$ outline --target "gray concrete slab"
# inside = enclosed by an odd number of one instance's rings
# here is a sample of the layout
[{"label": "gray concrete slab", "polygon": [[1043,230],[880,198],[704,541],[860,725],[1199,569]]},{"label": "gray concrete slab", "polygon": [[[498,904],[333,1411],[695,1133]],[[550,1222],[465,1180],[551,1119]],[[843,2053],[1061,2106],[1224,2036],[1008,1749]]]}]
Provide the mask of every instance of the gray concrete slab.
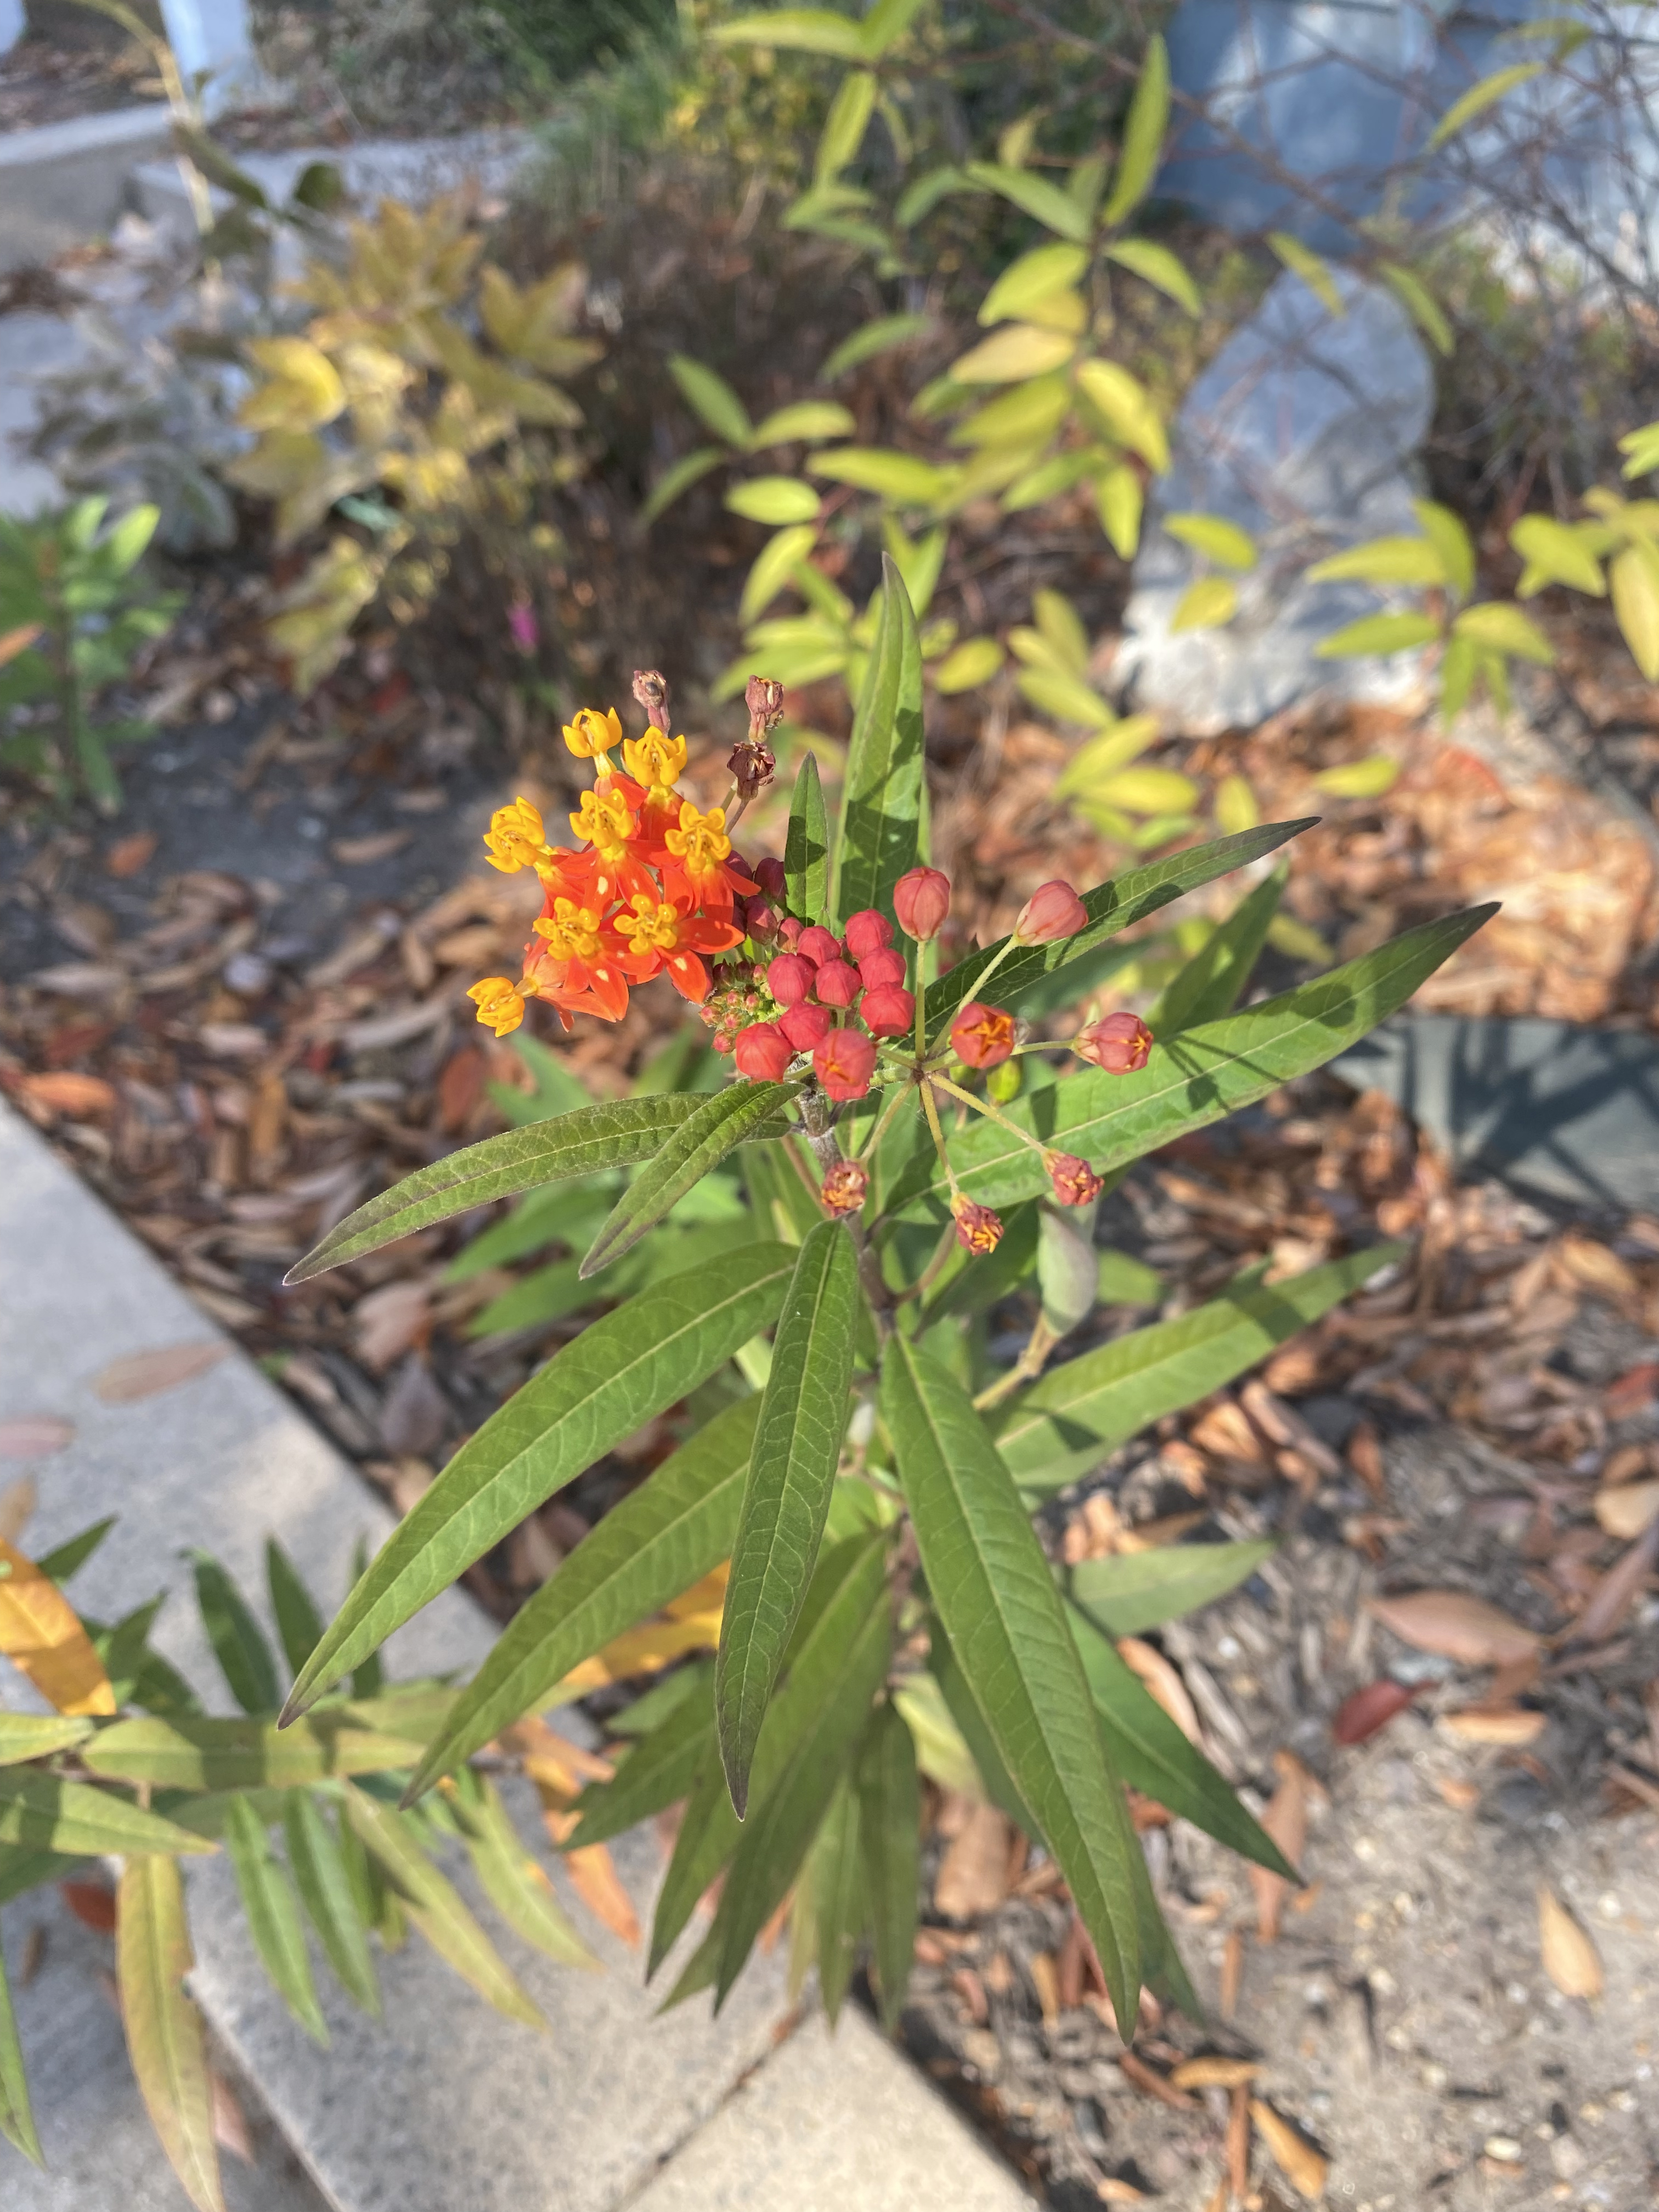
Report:
[{"label": "gray concrete slab", "polygon": [[750,2212],[757,2206],[787,2212],[1019,2212],[1034,2202],[1015,2175],[969,2133],[945,2102],[881,2037],[863,2014],[848,2005],[834,2035],[818,2012],[736,2090],[724,2107],[631,2206],[630,2212]]},{"label": "gray concrete slab", "polygon": [[0,134],[0,271],[46,260],[109,230],[124,203],[129,175],[135,163],[153,158],[168,146],[172,116],[165,103],[149,104]]},{"label": "gray concrete slab", "polygon": [[77,362],[84,350],[83,343],[71,322],[62,317],[33,311],[21,311],[0,317],[0,511],[24,519],[60,504],[64,495],[55,474],[46,465],[24,456],[20,447],[39,426],[40,410],[36,379]]}]

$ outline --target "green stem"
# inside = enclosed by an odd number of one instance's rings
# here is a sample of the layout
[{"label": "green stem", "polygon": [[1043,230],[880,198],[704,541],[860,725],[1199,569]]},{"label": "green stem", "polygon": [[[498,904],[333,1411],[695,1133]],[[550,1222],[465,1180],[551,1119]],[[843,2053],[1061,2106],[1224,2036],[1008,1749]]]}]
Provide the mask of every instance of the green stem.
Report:
[{"label": "green stem", "polygon": [[1014,1122],[996,1106],[975,1096],[939,1074],[932,1073],[927,1081],[992,1121],[1042,1157],[1048,1148]]}]

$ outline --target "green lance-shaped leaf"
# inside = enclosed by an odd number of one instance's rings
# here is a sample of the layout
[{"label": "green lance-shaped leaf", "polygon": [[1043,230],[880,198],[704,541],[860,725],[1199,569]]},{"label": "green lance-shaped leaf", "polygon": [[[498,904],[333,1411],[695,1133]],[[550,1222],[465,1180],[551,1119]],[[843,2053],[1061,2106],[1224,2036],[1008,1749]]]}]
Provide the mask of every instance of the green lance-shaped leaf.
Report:
[{"label": "green lance-shaped leaf", "polygon": [[386,1876],[408,1917],[441,1958],[499,2012],[527,2025],[545,2028],[544,2016],[504,1962],[454,1888],[422,1850],[408,1817],[349,1784],[345,1784],[345,1814],[354,1832]]},{"label": "green lance-shaped leaf", "polygon": [[596,1322],[564,1347],[465,1444],[378,1553],[295,1681],[285,1712],[291,1717],[348,1671],[538,1505],[653,1414],[688,1394],[773,1320],[796,1258],[789,1247],[767,1242],[722,1256],[702,1268],[658,1285]]},{"label": "green lance-shaped leaf", "polygon": [[94,1723],[90,1718],[64,1715],[27,1715],[0,1712],[0,1766],[35,1760],[83,1742],[94,1734]]},{"label": "green lance-shaped leaf", "polygon": [[191,1553],[197,1599],[204,1626],[224,1679],[237,1703],[248,1713],[270,1712],[278,1704],[280,1693],[274,1658],[268,1642],[236,1583],[222,1564],[204,1552]]},{"label": "green lance-shaped leaf", "polygon": [[836,2025],[849,1984],[866,1921],[866,1897],[860,1845],[861,1801],[851,1778],[844,1777],[837,1785],[827,1812],[812,1842],[805,1880],[810,1882],[816,1929],[820,1996],[832,2027]]},{"label": "green lance-shaped leaf", "polygon": [[0,2132],[39,2167],[45,2165],[31,2108],[22,2056],[3,1955],[0,1955]]},{"label": "green lance-shaped leaf", "polygon": [[1201,2023],[1205,2014],[1156,1899],[1143,1853],[1138,1847],[1130,1862],[1136,1895],[1137,1917],[1145,1981],[1166,2004],[1184,2013],[1188,2019]]},{"label": "green lance-shaped leaf", "polygon": [[420,1753],[421,1740],[355,1726],[349,1711],[334,1708],[282,1731],[270,1721],[193,1716],[133,1717],[102,1729],[82,1750],[83,1763],[99,1777],[161,1789],[210,1791],[271,1788],[281,1790],[316,1784],[330,1777],[406,1769]]},{"label": "green lance-shaped leaf", "polygon": [[836,863],[835,907],[841,918],[866,908],[891,911],[891,887],[918,858],[925,802],[921,653],[915,618],[902,574],[890,556],[884,551],[882,600],[878,623],[851,733],[844,780]]},{"label": "green lance-shaped leaf", "polygon": [[380,1996],[368,1939],[368,1918],[355,1893],[339,1839],[310,1792],[298,1789],[289,1795],[284,1806],[283,1826],[289,1860],[302,1903],[338,1979],[356,2003],[373,2016],[380,2015]]},{"label": "green lance-shaped leaf", "polygon": [[896,2031],[905,1998],[915,1947],[918,1906],[921,1794],[914,1741],[909,1729],[890,1701],[878,1706],[860,1749],[855,1780],[860,1808],[859,1833],[882,2025],[890,2035]]},{"label": "green lance-shaped leaf", "polygon": [[[1207,1126],[1332,1059],[1392,1013],[1497,909],[1489,904],[1426,923],[1308,983],[1154,1047],[1146,1067],[1126,1076],[1097,1072],[1069,1078],[1014,1103],[1008,1116],[1047,1144],[1082,1156],[1097,1173],[1125,1164],[1192,1130]],[[1041,1194],[1048,1180],[1036,1152],[996,1125],[983,1121],[950,1145],[958,1181],[970,1198],[993,1206]],[[921,1156],[887,1201],[893,1212],[910,1207],[926,1186],[938,1189],[926,1210],[933,1218],[943,1215],[946,1188],[942,1170]]]},{"label": "green lance-shaped leaf", "polygon": [[605,1221],[581,1264],[579,1274],[586,1280],[628,1252],[678,1204],[682,1198],[759,1126],[772,1120],[794,1097],[798,1085],[739,1080],[698,1099],[691,1114],[625,1191]]},{"label": "green lance-shaped leaf", "polygon": [[89,1856],[209,1852],[216,1847],[210,1842],[115,1793],[36,1770],[0,1770],[0,1844],[22,1846],[31,1850]]},{"label": "green lance-shaped leaf", "polygon": [[76,1858],[49,1850],[0,1845],[0,1905],[53,1881],[77,1872]]},{"label": "green lance-shaped leaf", "polygon": [[[822,1559],[786,1660],[783,1682],[767,1714],[750,1774],[750,1793],[757,1804],[767,1802],[803,1741],[816,1739],[856,1643],[877,1607],[885,1608],[885,1538],[878,1534],[846,1540]],[[685,1812],[654,1917],[647,1975],[653,1975],[708,1886],[731,1857],[742,1833],[721,1767],[716,1763],[700,1775]]]},{"label": "green lance-shaped leaf", "polygon": [[1009,1774],[980,1707],[957,1660],[944,1626],[936,1613],[929,1620],[930,1671],[947,1711],[969,1753],[977,1777],[978,1790],[1033,1839],[1041,1841],[1039,1826]]},{"label": "green lance-shaped leaf", "polygon": [[755,1434],[724,1607],[715,1673],[714,1698],[722,1755],[738,1818],[746,1811],[750,1765],[782,1656],[799,1613],[818,1553],[844,1432],[859,1295],[857,1253],[844,1223],[824,1220],[811,1231],[802,1246],[781,1316]]},{"label": "green lance-shaped leaf", "polygon": [[866,59],[866,25],[830,9],[794,9],[765,12],[716,25],[707,34],[716,44],[753,44],[767,47],[806,52],[849,61]]},{"label": "green lance-shaped leaf", "polygon": [[493,1783],[465,1766],[456,1777],[450,1806],[478,1880],[491,1904],[519,1936],[560,1964],[596,1969],[599,1963],[557,1901],[545,1870],[525,1846]]},{"label": "green lance-shaped leaf", "polygon": [[321,1638],[322,1624],[307,1587],[281,1545],[272,1537],[267,1540],[265,1554],[268,1586],[281,1644],[290,1673],[297,1673]]},{"label": "green lance-shaped leaf", "polygon": [[793,793],[785,842],[786,893],[789,911],[808,921],[819,922],[827,913],[829,900],[829,862],[827,817],[817,759],[810,750],[803,754]]},{"label": "green lance-shaped leaf", "polygon": [[185,1978],[193,1966],[180,1872],[175,1861],[163,1855],[131,1858],[123,1869],[118,1893],[117,1966],[123,2021],[131,2063],[149,2118],[170,2164],[197,2212],[224,2212],[213,2126],[211,2094],[201,2017],[184,1988]]},{"label": "green lance-shaped leaf", "polygon": [[695,1097],[670,1093],[642,1095],[592,1105],[486,1139],[414,1173],[349,1215],[289,1273],[288,1283],[299,1283],[453,1216],[538,1187],[630,1165],[653,1158],[702,1102]]},{"label": "green lance-shaped leaf", "polygon": [[1268,1286],[1255,1269],[1238,1278],[1220,1297],[1170,1321],[1149,1325],[1051,1369],[1002,1415],[995,1431],[999,1451],[1027,1495],[1051,1494],[1088,1469],[1107,1451],[1169,1413],[1177,1411],[1228,1383],[1398,1258],[1407,1248],[1390,1243],[1370,1248]]},{"label": "green lance-shaped leaf", "polygon": [[690,1796],[702,1774],[720,1771],[712,1698],[712,1668],[698,1668],[693,1690],[620,1761],[612,1781],[585,1788],[577,1802],[578,1825],[567,1840],[567,1848],[575,1849],[607,1840]]},{"label": "green lance-shaped leaf", "polygon": [[294,2016],[317,2042],[326,2046],[330,2039],[317,1998],[298,1901],[288,1875],[271,1850],[265,1823],[245,1796],[232,1797],[226,1810],[225,1837],[243,1906],[257,1948],[269,1976]]},{"label": "green lance-shaped leaf", "polygon": [[723,1409],[599,1522],[505,1629],[474,1680],[455,1703],[418,1767],[404,1800],[410,1803],[446,1772],[539,1704],[570,1672],[631,1625],[652,1614],[731,1555],[761,1400],[752,1395]]},{"label": "green lance-shaped leaf", "polygon": [[1099,1630],[1073,1607],[1066,1607],[1066,1618],[1115,1765],[1125,1781],[1175,1814],[1187,1819],[1243,1856],[1293,1881],[1300,1878],[1222,1777],[1153,1698]]},{"label": "green lance-shaped leaf", "polygon": [[1097,1948],[1118,2019],[1133,2021],[1140,1987],[1135,1903],[1127,1854],[1138,1849],[1121,1791],[1107,1765],[1087,1684],[1047,1562],[1008,1471],[962,1385],[924,1349],[896,1334],[884,1356],[881,1403],[933,1601],[1008,1773],[1041,1827]]},{"label": "green lance-shaped leaf", "polygon": [[733,1986],[763,1928],[787,1896],[841,1779],[848,1772],[875,1696],[886,1676],[893,1639],[893,1610],[884,1589],[847,1650],[811,1729],[797,1740],[787,1765],[744,1828],[722,1893],[713,1934],[717,1945],[716,2008]]},{"label": "green lance-shaped leaf", "polygon": [[1165,1040],[1189,1028],[1222,1018],[1234,1008],[1246,987],[1265,944],[1288,879],[1288,869],[1282,866],[1254,886],[1166,987],[1151,1019],[1155,1034]]},{"label": "green lance-shaped leaf", "polygon": [[[1316,817],[1286,823],[1266,824],[1172,854],[1092,889],[1082,896],[1089,924],[1073,938],[1015,951],[997,969],[994,988],[998,1004],[1017,1005],[1023,994],[1073,962],[1081,960],[1126,929],[1186,893],[1272,852],[1309,827]],[[976,983],[1006,940],[1000,940],[961,961],[927,988],[926,1005],[929,1036],[936,1034],[962,1005],[975,995]]]},{"label": "green lance-shaped leaf", "polygon": [[1227,1543],[1182,1543],[1081,1562],[1071,1571],[1066,1583],[1073,1602],[1103,1632],[1112,1637],[1137,1635],[1202,1607],[1243,1583],[1277,1547],[1273,1539],[1260,1539]]},{"label": "green lance-shaped leaf", "polygon": [[715,371],[686,356],[677,354],[669,356],[669,368],[685,400],[706,427],[735,447],[746,447],[754,428],[744,407],[734,391]]},{"label": "green lance-shaped leaf", "polygon": [[1109,228],[1121,222],[1144,198],[1156,173],[1168,120],[1171,78],[1164,40],[1155,33],[1148,42],[1139,82],[1128,112],[1118,171],[1100,220]]},{"label": "green lance-shaped leaf", "polygon": [[35,1562],[41,1572],[61,1587],[94,1554],[116,1523],[117,1516],[112,1515],[98,1521],[42,1555]]}]

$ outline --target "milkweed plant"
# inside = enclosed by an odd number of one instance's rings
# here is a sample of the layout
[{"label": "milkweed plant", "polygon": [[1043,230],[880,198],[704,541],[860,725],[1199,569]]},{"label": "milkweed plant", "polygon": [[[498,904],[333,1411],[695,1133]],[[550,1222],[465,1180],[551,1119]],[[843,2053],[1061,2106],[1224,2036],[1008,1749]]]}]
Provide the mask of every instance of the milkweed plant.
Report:
[{"label": "milkweed plant", "polygon": [[[1380,1244],[1279,1280],[1257,1263],[1206,1304],[1066,1354],[1101,1290],[1095,1208],[1136,1160],[1317,1068],[1394,1012],[1487,917],[1487,907],[1430,921],[1310,981],[1240,1007],[1284,882],[1268,859],[1308,823],[1269,823],[1169,854],[1090,889],[1043,884],[1001,941],[939,962],[952,886],[929,859],[920,643],[910,596],[889,558],[833,835],[811,757],[796,778],[781,860],[745,858],[732,836],[772,775],[781,687],[756,678],[725,805],[704,809],[678,788],[689,757],[654,672],[635,679],[647,726],[631,737],[615,710],[579,714],[565,739],[594,770],[562,847],[522,799],[495,815],[487,845],[497,868],[534,872],[544,891],[520,974],[473,987],[479,1021],[507,1036],[539,1000],[562,1023],[621,1018],[632,990],[663,978],[700,1011],[730,1076],[704,1092],[642,1090],[515,1127],[424,1167],[337,1224],[289,1278],[301,1282],[442,1221],[562,1184],[591,1230],[594,1188],[618,1194],[580,1264],[601,1304],[611,1270],[708,1176],[738,1175],[751,1232],[679,1272],[638,1273],[471,1437],[367,1565],[329,1627],[274,1548],[270,1594],[293,1685],[280,1709],[276,1664],[247,1603],[221,1567],[198,1562],[198,1598],[241,1718],[210,1718],[145,1643],[153,1606],[110,1631],[78,1621],[58,1587],[101,1532],[17,1571],[36,1592],[32,1664],[52,1601],[78,1668],[39,1674],[58,1716],[0,1715],[0,1896],[73,1869],[79,1856],[120,1854],[119,1981],[141,2087],[193,2202],[219,2203],[201,2033],[180,1982],[190,1952],[179,1858],[226,1846],[263,1964],[299,2020],[325,2036],[306,1930],[358,2002],[378,2002],[369,1936],[394,1943],[411,1923],[489,2000],[519,2019],[539,2015],[439,1865],[465,1847],[491,1906],[518,1936],[569,1964],[592,1960],[496,1790],[544,1713],[650,1648],[660,1671],[597,1778],[573,1782],[559,1837],[577,1854],[672,1806],[684,1806],[649,1937],[648,1972],[676,1956],[666,2001],[730,1991],[763,1930],[788,1907],[797,1981],[812,1967],[833,2018],[861,1960],[888,2027],[903,2008],[918,1911],[924,1778],[995,1801],[1055,1863],[1090,1938],[1120,2031],[1133,2037],[1142,1985],[1197,2010],[1154,1895],[1125,1791],[1135,1792],[1284,1877],[1295,1871],[1226,1782],[1121,1657],[1115,1644],[1243,1583],[1270,1543],[1163,1547],[1067,1571],[1048,1558],[1034,1516],[1120,1443],[1229,1382],[1400,1256]],[[580,1540],[509,1624],[470,1683],[385,1686],[377,1654],[386,1638],[622,1439],[662,1414],[678,1424],[678,1447]],[[1237,868],[1252,885],[1145,1017],[1118,1010],[1052,1039],[1053,1016],[1091,1000],[1125,929]],[[37,2155],[15,2028],[0,1979],[0,2127]],[[1012,1364],[993,1365],[984,1317],[1029,1288],[1036,1318]],[[713,1918],[679,1943],[718,1881]]]}]

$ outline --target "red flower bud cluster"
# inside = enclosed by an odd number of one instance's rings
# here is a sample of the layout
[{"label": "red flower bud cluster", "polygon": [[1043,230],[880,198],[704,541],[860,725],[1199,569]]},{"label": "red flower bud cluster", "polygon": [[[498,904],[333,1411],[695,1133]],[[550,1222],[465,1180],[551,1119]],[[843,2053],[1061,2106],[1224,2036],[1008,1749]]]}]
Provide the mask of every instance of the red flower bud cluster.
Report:
[{"label": "red flower bud cluster", "polygon": [[[893,949],[893,927],[882,914],[869,908],[850,916],[843,936],[787,915],[775,921],[770,934],[779,947],[764,967],[765,986],[778,1012],[775,1019],[753,1021],[735,1040],[738,1072],[758,1079],[780,1079],[797,1054],[811,1054],[815,1077],[830,1098],[847,1102],[866,1095],[875,1069],[876,1039],[902,1036],[909,1030],[915,1013],[903,955]],[[769,903],[784,896],[781,864],[763,860],[755,869],[754,878]]]}]

